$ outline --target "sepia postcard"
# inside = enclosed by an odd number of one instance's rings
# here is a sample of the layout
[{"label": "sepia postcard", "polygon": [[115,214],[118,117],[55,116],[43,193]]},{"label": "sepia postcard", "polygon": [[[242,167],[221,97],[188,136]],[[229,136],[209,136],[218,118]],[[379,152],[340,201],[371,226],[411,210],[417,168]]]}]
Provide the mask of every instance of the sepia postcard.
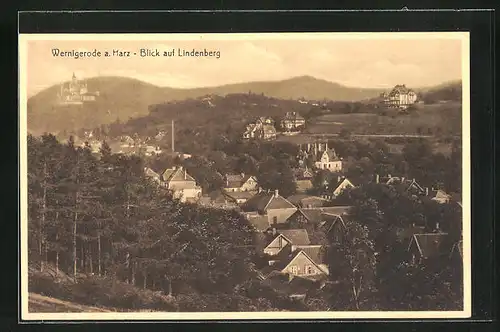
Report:
[{"label": "sepia postcard", "polygon": [[26,321],[117,320],[293,320],[463,318],[471,317],[469,34],[462,32],[383,33],[126,34],[19,34],[20,204],[20,287],[21,319]]}]

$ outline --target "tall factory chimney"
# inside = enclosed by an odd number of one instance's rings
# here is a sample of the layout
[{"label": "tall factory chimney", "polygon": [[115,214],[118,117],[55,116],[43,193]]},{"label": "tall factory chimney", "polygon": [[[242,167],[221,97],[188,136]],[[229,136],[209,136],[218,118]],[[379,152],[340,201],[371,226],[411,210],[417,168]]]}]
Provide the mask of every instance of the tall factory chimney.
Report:
[{"label": "tall factory chimney", "polygon": [[172,129],[171,128],[172,135],[172,152],[175,152],[175,134],[174,121],[172,118],[172,127],[171,125]]}]

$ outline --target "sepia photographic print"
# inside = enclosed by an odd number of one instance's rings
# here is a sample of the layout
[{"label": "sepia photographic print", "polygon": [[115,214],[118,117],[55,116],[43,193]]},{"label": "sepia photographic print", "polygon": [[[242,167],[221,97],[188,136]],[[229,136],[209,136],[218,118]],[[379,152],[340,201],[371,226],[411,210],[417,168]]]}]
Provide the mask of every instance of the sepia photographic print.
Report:
[{"label": "sepia photographic print", "polygon": [[407,318],[465,318],[471,315],[469,81],[469,34],[461,32],[431,33],[381,33],[141,34],[20,34],[19,39],[20,79],[21,289],[22,320],[227,320]]}]

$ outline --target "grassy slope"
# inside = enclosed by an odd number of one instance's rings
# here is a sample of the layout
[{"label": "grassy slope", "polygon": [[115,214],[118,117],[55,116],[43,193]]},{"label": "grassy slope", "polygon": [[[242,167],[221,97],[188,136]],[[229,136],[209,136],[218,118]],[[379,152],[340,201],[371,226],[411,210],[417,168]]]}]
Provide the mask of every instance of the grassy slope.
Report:
[{"label": "grassy slope", "polygon": [[[346,129],[353,133],[358,134],[434,134],[438,133],[446,135],[459,135],[461,132],[461,103],[451,102],[450,103],[431,105],[419,105],[417,110],[410,112],[410,114],[402,114],[395,111],[391,112],[386,115],[380,115],[376,113],[336,114],[330,114],[321,116],[312,120],[307,129],[308,133],[339,133],[341,129]],[[431,129],[430,133],[427,131]]]},{"label": "grassy slope", "polygon": [[46,296],[34,293],[29,293],[28,306],[29,312],[45,313],[64,312],[112,312],[117,310],[99,308],[90,306],[83,305]]}]

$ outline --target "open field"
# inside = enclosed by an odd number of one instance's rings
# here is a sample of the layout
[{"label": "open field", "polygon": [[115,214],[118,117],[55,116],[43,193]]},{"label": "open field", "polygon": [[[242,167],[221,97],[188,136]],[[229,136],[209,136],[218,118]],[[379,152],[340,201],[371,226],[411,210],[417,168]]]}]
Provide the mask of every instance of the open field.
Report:
[{"label": "open field", "polygon": [[337,134],[342,130],[346,130],[355,135],[420,135],[424,136],[441,135],[460,135],[461,131],[461,103],[452,102],[427,105],[417,105],[416,109],[406,114],[390,110],[383,115],[375,112],[371,113],[329,114],[320,116],[311,120],[308,124],[305,132],[311,134]]}]

